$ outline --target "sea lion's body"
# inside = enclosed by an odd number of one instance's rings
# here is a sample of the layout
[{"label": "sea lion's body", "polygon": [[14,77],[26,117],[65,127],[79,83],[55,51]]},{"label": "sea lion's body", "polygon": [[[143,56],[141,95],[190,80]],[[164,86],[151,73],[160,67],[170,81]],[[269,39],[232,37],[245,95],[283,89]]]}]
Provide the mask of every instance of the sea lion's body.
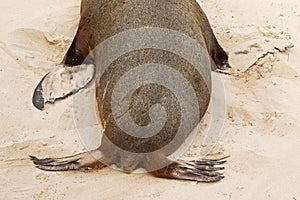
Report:
[{"label": "sea lion's body", "polygon": [[[210,99],[210,70],[215,67],[214,62],[219,68],[227,64],[228,57],[215,38],[205,14],[195,0],[83,0],[81,10],[81,18],[77,34],[64,60],[64,67],[75,67],[83,64],[93,49],[94,50],[92,59],[96,67],[95,73],[96,87],[96,97],[100,123],[104,128],[104,136],[100,147],[89,154],[85,153],[66,158],[41,160],[31,157],[40,169],[51,170],[59,170],[78,169],[88,167],[102,167],[113,164],[119,164],[124,171],[130,172],[139,166],[149,171],[154,175],[163,177],[185,179],[201,181],[216,181],[222,178],[219,173],[210,171],[219,170],[212,165],[223,163],[216,161],[197,161],[186,164],[171,161],[167,157],[176,151],[200,121],[207,109]],[[197,101],[195,109],[199,109],[199,115],[192,116],[183,136],[169,148],[147,155],[147,153],[162,148],[171,142],[181,125],[182,109],[176,96],[165,87],[158,84],[146,84],[138,88],[131,97],[128,111],[134,122],[141,126],[146,126],[152,122],[149,116],[149,109],[156,104],[160,104],[165,110],[167,119],[164,126],[156,136],[145,138],[137,138],[129,135],[119,128],[112,110],[112,102],[114,86],[123,75],[138,66],[143,66],[152,63],[158,63],[163,65],[170,66],[180,73],[192,86]],[[105,53],[97,51],[97,47],[110,38],[126,31],[143,29],[158,28],[165,30],[171,30],[187,36],[196,41],[205,50],[202,56],[202,73],[193,67],[189,61],[171,52],[161,49],[147,48],[129,52],[111,63],[105,70],[101,69]],[[42,81],[39,85],[34,96],[34,104],[44,101],[43,90],[46,84]],[[120,147],[123,151],[114,151],[113,145]],[[167,74],[162,74],[160,79],[168,79]],[[154,170],[156,166],[163,166]],[[43,106],[36,106],[42,109]],[[189,96],[186,101],[190,101]]]}]

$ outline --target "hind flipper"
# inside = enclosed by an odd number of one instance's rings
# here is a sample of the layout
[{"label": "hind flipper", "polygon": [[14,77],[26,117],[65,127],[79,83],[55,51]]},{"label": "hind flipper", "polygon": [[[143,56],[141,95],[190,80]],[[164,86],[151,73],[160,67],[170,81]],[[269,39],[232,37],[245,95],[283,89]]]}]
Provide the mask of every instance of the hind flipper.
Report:
[{"label": "hind flipper", "polygon": [[74,66],[69,66],[61,65],[53,71],[44,76],[44,77],[40,82],[36,88],[34,92],[33,99],[32,99],[34,106],[40,110],[44,108],[44,104],[48,102],[53,103],[58,99],[64,98],[79,91],[79,90],[83,88],[91,82],[94,76],[95,70],[95,66],[92,64],[84,64],[80,65]]},{"label": "hind flipper", "polygon": [[227,161],[221,160],[204,160],[186,161],[180,160],[182,161],[178,161],[174,162],[163,168],[155,171],[149,172],[154,176],[164,178],[176,179],[187,180],[202,182],[216,182],[221,180],[224,178],[223,174],[219,171],[224,169],[224,167],[218,166],[223,164]]},{"label": "hind flipper", "polygon": [[103,159],[103,155],[101,151],[97,149],[90,152],[87,152],[78,154],[71,156],[59,158],[51,158],[39,159],[33,156],[30,156],[30,158],[36,166],[38,168],[42,170],[49,171],[65,171],[70,170],[91,169],[101,169],[107,166],[104,163],[99,160]]}]

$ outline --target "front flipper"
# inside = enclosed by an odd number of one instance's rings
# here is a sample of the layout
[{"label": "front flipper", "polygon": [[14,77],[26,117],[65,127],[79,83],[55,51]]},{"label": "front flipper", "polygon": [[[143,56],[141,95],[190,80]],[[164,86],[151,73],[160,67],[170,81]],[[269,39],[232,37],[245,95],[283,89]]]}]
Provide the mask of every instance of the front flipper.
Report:
[{"label": "front flipper", "polygon": [[167,166],[161,169],[151,172],[150,173],[154,176],[164,178],[178,179],[185,180],[189,180],[201,182],[216,182],[222,180],[224,177],[222,173],[218,172],[219,171],[224,169],[224,167],[218,166],[223,164],[227,161],[221,160],[202,160],[196,161],[198,160],[194,161],[180,161],[174,162]]},{"label": "front flipper", "polygon": [[33,98],[32,100],[35,107],[41,110],[44,108],[44,104],[48,102],[54,104],[55,100],[64,98],[79,91],[79,90],[83,88],[91,82],[94,76],[95,72],[95,66],[92,64],[83,64],[81,65],[71,66],[61,65],[53,71],[44,76],[36,88],[34,92]]},{"label": "front flipper", "polygon": [[39,159],[34,156],[30,156],[30,158],[36,166],[38,168],[42,170],[49,171],[65,171],[70,170],[91,169],[101,169],[107,166],[103,163],[98,160],[103,159],[103,155],[101,151],[97,149],[90,152],[87,152],[74,155],[60,158],[51,158]]}]

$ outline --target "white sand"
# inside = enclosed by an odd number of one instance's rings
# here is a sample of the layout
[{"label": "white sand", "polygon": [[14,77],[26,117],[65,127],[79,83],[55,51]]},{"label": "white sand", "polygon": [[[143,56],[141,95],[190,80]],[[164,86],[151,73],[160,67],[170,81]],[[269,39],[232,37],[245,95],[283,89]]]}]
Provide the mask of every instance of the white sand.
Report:
[{"label": "white sand", "polygon": [[[72,113],[72,97],[50,106],[43,112],[34,109],[31,102],[32,93],[36,85],[45,73],[54,68],[62,59],[75,34],[79,16],[79,0],[62,1],[56,0],[15,0],[0,2],[0,78],[0,98],[1,102],[0,117],[0,199],[173,199],[281,199],[300,200],[300,115],[300,76],[300,5],[298,0],[270,0],[266,1],[256,0],[249,1],[243,0],[237,1],[223,0],[199,1],[208,16],[220,42],[231,55],[231,62],[234,68],[230,75],[221,75],[226,89],[226,99],[227,115],[218,147],[226,154],[230,155],[225,172],[226,178],[219,183],[207,184],[154,178],[146,174],[140,175],[129,175],[110,169],[87,172],[48,173],[35,169],[28,158],[29,154],[44,156],[63,156],[84,150],[77,136]],[[258,58],[268,51],[268,55],[256,62]],[[290,47],[294,45],[292,49],[285,51],[285,47]],[[280,49],[286,52],[279,53],[275,49]]]}]

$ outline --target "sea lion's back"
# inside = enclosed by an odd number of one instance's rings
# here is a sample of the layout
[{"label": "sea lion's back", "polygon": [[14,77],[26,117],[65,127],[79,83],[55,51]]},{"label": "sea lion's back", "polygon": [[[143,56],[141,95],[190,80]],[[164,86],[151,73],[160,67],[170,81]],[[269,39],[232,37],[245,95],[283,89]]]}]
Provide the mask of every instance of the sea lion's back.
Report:
[{"label": "sea lion's back", "polygon": [[[105,134],[111,141],[122,149],[131,152],[145,153],[161,149],[172,142],[176,142],[163,152],[168,155],[176,151],[198,124],[203,116],[208,106],[210,98],[210,72],[211,68],[204,37],[199,20],[198,4],[193,0],[112,0],[99,2],[90,0],[96,6],[89,6],[89,10],[84,10],[84,15],[89,18],[88,22],[92,25],[91,40],[93,48],[114,36],[113,44],[95,52],[95,59],[98,70],[96,82],[96,92],[100,118],[105,124]],[[128,48],[118,56],[110,54],[118,54],[119,49],[123,49]],[[164,111],[158,112],[155,105],[163,107]],[[141,49],[136,48],[137,40],[141,41]],[[106,64],[111,57],[115,57],[108,67]],[[122,42],[116,42],[118,37]],[[190,53],[181,52],[186,50]],[[132,77],[127,79],[123,77]]]}]

